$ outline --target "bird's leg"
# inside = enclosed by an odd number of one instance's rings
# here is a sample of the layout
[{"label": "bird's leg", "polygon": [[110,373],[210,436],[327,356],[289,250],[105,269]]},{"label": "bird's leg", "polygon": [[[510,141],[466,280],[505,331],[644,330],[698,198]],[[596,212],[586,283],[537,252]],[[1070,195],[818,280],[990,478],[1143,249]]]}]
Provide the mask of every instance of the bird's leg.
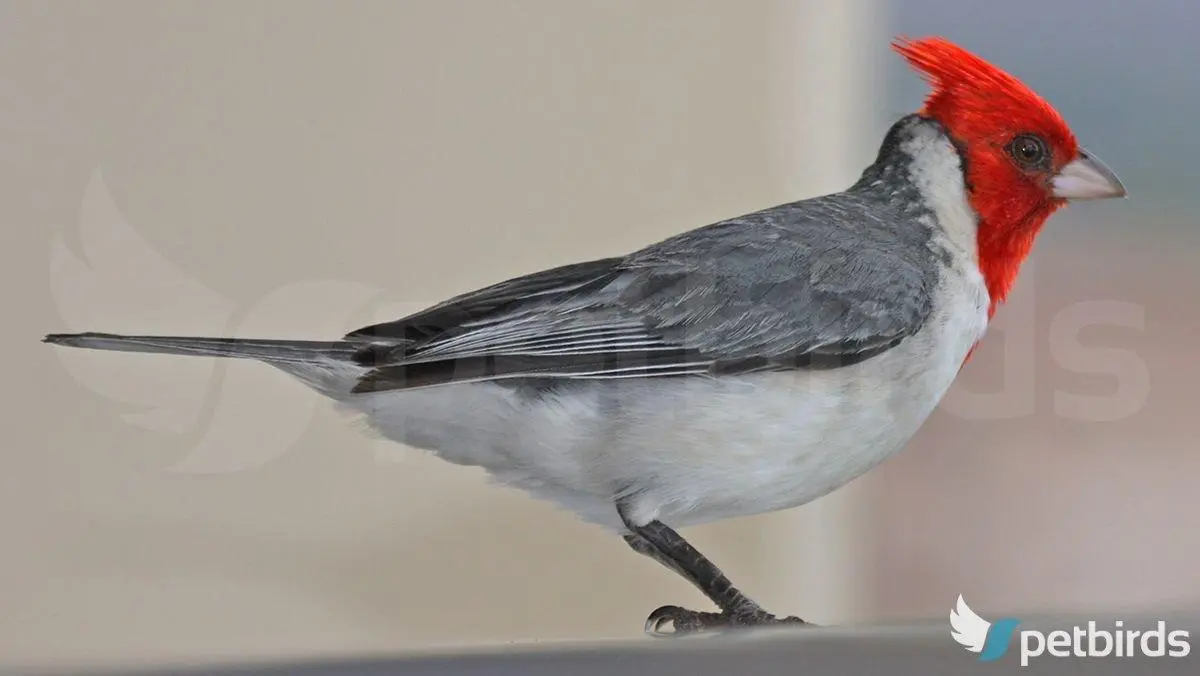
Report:
[{"label": "bird's leg", "polygon": [[720,613],[694,611],[676,606],[662,606],[650,614],[645,625],[645,632],[657,636],[679,635],[710,630],[784,624],[803,625],[807,623],[796,617],[779,618],[769,613],[735,587],[720,569],[671,528],[656,520],[640,526],[634,524],[626,518],[623,510],[619,510],[630,533],[625,536],[626,541],[634,551],[652,558],[687,579],[718,606]]}]

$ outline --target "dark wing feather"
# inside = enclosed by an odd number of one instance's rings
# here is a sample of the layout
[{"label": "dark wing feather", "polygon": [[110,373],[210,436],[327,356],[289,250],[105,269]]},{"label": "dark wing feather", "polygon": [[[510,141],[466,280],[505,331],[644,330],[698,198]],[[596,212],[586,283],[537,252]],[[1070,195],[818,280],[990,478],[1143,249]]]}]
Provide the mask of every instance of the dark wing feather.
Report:
[{"label": "dark wing feather", "polygon": [[623,264],[630,279],[618,302],[651,326],[667,341],[724,359],[773,358],[818,354],[847,356],[889,347],[919,329],[931,309],[937,274],[928,228],[919,222],[886,218],[890,212],[843,194],[837,199],[804,204],[799,214],[786,207],[719,224],[705,232],[699,241],[677,238],[632,256]]},{"label": "dark wing feather", "polygon": [[353,338],[390,337],[389,343],[364,347],[357,361],[372,368],[354,389],[363,392],[505,378],[614,378],[713,375],[770,369],[832,368],[862,361],[886,350],[918,330],[929,313],[936,270],[927,226],[851,195],[843,194],[773,208],[680,235],[626,257],[568,266],[499,284],[398,321],[353,332]]},{"label": "dark wing feather", "polygon": [[539,297],[560,295],[582,287],[597,283],[611,277],[622,258],[608,258],[562,266],[515,278],[456,296],[434,306],[398,320],[366,326],[347,334],[346,339],[376,339],[414,341],[443,336],[464,324],[504,310],[514,303],[526,302]]}]

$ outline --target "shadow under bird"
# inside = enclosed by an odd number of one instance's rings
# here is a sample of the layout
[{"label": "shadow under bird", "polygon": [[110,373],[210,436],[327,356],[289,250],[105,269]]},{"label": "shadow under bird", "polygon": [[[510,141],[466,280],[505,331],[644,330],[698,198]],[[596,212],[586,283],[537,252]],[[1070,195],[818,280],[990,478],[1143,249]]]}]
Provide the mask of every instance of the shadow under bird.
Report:
[{"label": "shadow under bird", "polygon": [[668,636],[717,629],[806,622],[772,614],[735,587],[722,571],[678,534],[675,528],[794,507],[821,497],[872,468],[905,444],[934,409],[982,336],[1047,218],[1067,201],[1122,197],[1126,191],[1113,172],[1079,146],[1067,123],[1049,104],[1011,75],[940,37],[895,41],[893,48],[929,81],[932,90],[921,109],[891,125],[874,161],[846,191],[780,205],[679,234],[624,256],[567,265],[498,283],[397,320],[361,328],[335,341],[79,334],[46,336],[47,343],[94,349],[256,359],[283,370],[367,421],[388,439],[431,451],[450,462],[483,467],[499,481],[551,501],[623,536],[629,546],[691,581],[716,605],[717,613],[662,606],[646,620],[646,632]]}]

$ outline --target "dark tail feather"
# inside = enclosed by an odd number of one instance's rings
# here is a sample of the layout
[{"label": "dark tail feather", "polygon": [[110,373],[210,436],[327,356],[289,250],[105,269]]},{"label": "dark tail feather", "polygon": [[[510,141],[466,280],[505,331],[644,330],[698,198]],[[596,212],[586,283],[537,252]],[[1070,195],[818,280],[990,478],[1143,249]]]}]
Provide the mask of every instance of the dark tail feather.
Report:
[{"label": "dark tail feather", "polygon": [[44,337],[43,342],[59,345],[91,349],[146,353],[256,359],[273,363],[309,363],[321,359],[350,359],[360,345],[344,341],[310,341],[196,337],[150,336],[129,336],[89,332],[76,334],[51,334]]}]

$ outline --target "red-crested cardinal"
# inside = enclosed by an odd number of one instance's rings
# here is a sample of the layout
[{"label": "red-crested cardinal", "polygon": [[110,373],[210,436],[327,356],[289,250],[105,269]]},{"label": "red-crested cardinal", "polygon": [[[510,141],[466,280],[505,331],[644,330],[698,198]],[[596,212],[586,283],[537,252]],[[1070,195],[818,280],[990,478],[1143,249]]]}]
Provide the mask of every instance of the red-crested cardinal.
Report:
[{"label": "red-crested cardinal", "polygon": [[772,207],[682,233],[627,255],[556,267],[464,294],[402,319],[361,328],[339,340],[309,341],[75,334],[46,336],[49,343],[97,349],[256,359],[281,369],[365,419],[386,438],[433,452],[450,462],[483,467],[500,481],[551,501],[621,534],[630,546],[690,580],[720,609],[714,614],[665,605],[647,619],[648,633],[805,622],[772,615],[733,586],[723,573],[672,528],[790,508],[821,497],[867,471],[907,443],[944,395],[1006,295],[1045,220],[1067,201],[1125,196],[1125,189],[1113,173],[1079,146],[1062,116],[1016,78],[941,38],[895,41],[894,49],[928,80],[933,90],[920,110],[893,123],[873,163],[847,191]]}]

